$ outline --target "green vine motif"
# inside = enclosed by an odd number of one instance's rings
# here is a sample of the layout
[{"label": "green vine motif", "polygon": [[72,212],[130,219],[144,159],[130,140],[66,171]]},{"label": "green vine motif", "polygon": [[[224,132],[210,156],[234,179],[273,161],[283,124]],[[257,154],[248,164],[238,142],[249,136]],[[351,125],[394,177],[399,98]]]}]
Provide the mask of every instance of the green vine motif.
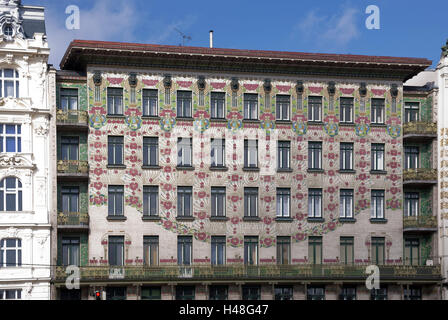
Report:
[{"label": "green vine motif", "polygon": [[432,192],[430,191],[426,191],[424,192],[420,192],[420,205],[421,215],[424,216],[432,216],[432,199],[431,201],[432,196]]},{"label": "green vine motif", "polygon": [[79,103],[79,107],[78,105],[79,110],[83,111],[87,111],[88,107],[87,97],[88,95],[87,85],[85,84],[63,83],[58,83],[56,86],[57,93],[56,98],[58,108],[60,105],[60,93],[61,89],[78,89]]},{"label": "green vine motif", "polygon": [[431,260],[432,244],[432,240],[431,236],[426,236],[428,237],[423,237],[421,240],[421,261],[423,265],[426,265],[427,260]]}]

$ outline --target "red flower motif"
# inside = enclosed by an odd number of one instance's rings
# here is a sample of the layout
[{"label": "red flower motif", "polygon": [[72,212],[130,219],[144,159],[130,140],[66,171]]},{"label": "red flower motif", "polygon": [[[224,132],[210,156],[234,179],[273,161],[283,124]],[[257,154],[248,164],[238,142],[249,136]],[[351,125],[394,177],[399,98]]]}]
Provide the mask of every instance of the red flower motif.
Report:
[{"label": "red flower motif", "polygon": [[201,220],[203,220],[207,218],[207,214],[204,212],[199,212],[198,214],[198,218]]},{"label": "red flower motif", "polygon": [[335,174],[334,170],[329,170],[328,173],[328,175],[332,177],[333,176],[335,176]]},{"label": "red flower motif", "polygon": [[131,156],[130,155],[129,160],[131,163],[136,163],[138,160],[137,156]]},{"label": "red flower motif", "polygon": [[171,191],[173,188],[174,187],[170,184],[165,184],[163,187],[165,191]]},{"label": "red flower motif", "polygon": [[198,233],[197,236],[198,240],[201,241],[205,241],[207,238],[207,234],[205,233]]},{"label": "red flower motif", "polygon": [[328,156],[328,157],[330,160],[334,160],[336,157],[337,156],[333,153],[329,153]]},{"label": "red flower motif", "polygon": [[302,233],[298,233],[295,237],[298,241],[301,241],[305,239],[305,234]]},{"label": "red flower motif", "polygon": [[101,162],[103,159],[102,155],[95,155],[94,160],[97,162]]},{"label": "red flower motif", "polygon": [[129,185],[130,189],[134,191],[138,189],[138,184],[136,183],[132,183]]},{"label": "red flower motif", "polygon": [[100,142],[95,142],[94,144],[94,148],[98,149],[102,148],[102,143]]},{"label": "red flower motif", "polygon": [[100,176],[104,173],[106,173],[100,168],[95,168],[94,170],[94,174],[98,176]]},{"label": "red flower motif", "polygon": [[269,246],[267,247],[271,246],[273,241],[271,240],[273,239],[267,238],[263,240],[265,241],[264,242],[265,246]]},{"label": "red flower motif", "polygon": [[163,205],[166,210],[170,210],[173,206],[171,202],[164,202]]},{"label": "red flower motif", "polygon": [[239,180],[239,176],[237,175],[232,175],[231,177],[231,181],[234,182],[240,181]]},{"label": "red flower motif", "polygon": [[198,197],[201,199],[205,198],[207,194],[205,193],[207,192],[201,191],[198,193]]},{"label": "red flower motif", "polygon": [[138,174],[138,170],[134,169],[130,169],[129,172],[130,175],[133,176],[137,176]]},{"label": "red flower motif", "polygon": [[138,148],[138,145],[135,143],[130,143],[129,147],[130,149],[134,149],[134,150]]},{"label": "red flower motif", "polygon": [[95,189],[100,190],[102,189],[103,185],[103,183],[99,182],[95,182],[93,185]]},{"label": "red flower motif", "polygon": [[240,242],[238,238],[232,238],[231,240],[231,244],[235,246],[238,246]]},{"label": "red flower motif", "polygon": [[263,221],[265,223],[263,224],[270,225],[272,223],[272,219],[268,217],[265,217]]},{"label": "red flower motif", "polygon": [[330,211],[334,211],[336,209],[336,205],[334,204],[329,204],[328,207],[329,212]]},{"label": "red flower motif", "polygon": [[164,223],[163,223],[165,228],[167,229],[171,229],[173,225],[174,224],[170,221],[164,221]]},{"label": "red flower motif", "polygon": [[240,221],[241,220],[237,217],[232,217],[234,218],[230,218],[232,219],[230,220],[232,224],[237,225]]},{"label": "red flower motif", "polygon": [[297,192],[296,197],[298,200],[302,200],[304,197],[302,193],[298,193]]},{"label": "red flower motif", "polygon": [[398,167],[398,163],[396,162],[392,162],[391,161],[390,166],[392,169],[396,169]]},{"label": "red flower motif", "polygon": [[172,168],[168,166],[166,167],[164,167],[164,172],[166,173],[170,173],[172,170]]},{"label": "red flower motif", "polygon": [[266,196],[264,199],[267,203],[269,203],[273,200],[270,196]]},{"label": "red flower motif", "polygon": [[364,187],[360,187],[358,190],[360,194],[365,194],[367,191],[368,190]]},{"label": "red flower motif", "polygon": [[393,156],[397,156],[398,155],[398,151],[396,149],[392,149],[394,150],[391,150],[391,155]]},{"label": "red flower motif", "polygon": [[336,225],[334,222],[329,222],[331,223],[328,223],[328,228],[333,231],[334,229],[335,231]]},{"label": "red flower motif", "polygon": [[231,199],[231,201],[235,203],[239,201],[239,197],[237,196],[232,196]]},{"label": "red flower motif", "polygon": [[390,192],[394,195],[395,195],[400,192],[400,189],[396,188],[397,187],[392,187],[390,190]]},{"label": "red flower motif", "polygon": [[200,172],[199,174],[198,172],[198,178],[201,179],[205,179],[206,175],[204,172]]}]

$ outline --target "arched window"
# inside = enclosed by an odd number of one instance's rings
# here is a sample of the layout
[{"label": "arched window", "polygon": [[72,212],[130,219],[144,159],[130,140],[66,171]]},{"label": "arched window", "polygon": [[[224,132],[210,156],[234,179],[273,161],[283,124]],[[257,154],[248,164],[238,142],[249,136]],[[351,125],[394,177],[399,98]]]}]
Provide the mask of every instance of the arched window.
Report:
[{"label": "arched window", "polygon": [[1,70],[0,71],[0,96],[3,97],[12,97],[19,98],[19,72],[13,69],[3,69]]},{"label": "arched window", "polygon": [[4,179],[0,183],[0,211],[14,212],[15,211],[22,211],[22,184],[19,179],[13,177],[9,177]]},{"label": "arched window", "polygon": [[22,243],[21,239],[2,239],[0,242],[0,267],[17,267],[22,265]]}]

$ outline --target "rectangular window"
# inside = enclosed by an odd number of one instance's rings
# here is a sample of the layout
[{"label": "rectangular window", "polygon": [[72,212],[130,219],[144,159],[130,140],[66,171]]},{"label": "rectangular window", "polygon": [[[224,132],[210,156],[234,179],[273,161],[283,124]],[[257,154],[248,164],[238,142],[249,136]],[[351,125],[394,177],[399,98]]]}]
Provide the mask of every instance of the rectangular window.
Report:
[{"label": "rectangular window", "polygon": [[19,92],[19,73],[13,69],[2,69],[4,70],[0,70],[0,96],[3,97],[14,97],[18,98],[20,97]]},{"label": "rectangular window", "polygon": [[371,193],[371,218],[374,219],[384,219],[384,190],[372,190]]},{"label": "rectangular window", "polygon": [[291,190],[288,188],[277,188],[277,217],[284,218],[289,218],[291,210],[290,206],[291,196]]},{"label": "rectangular window", "polygon": [[308,202],[308,217],[311,218],[322,218],[322,189],[309,189]]},{"label": "rectangular window", "polygon": [[371,292],[371,300],[388,300],[387,289],[387,287],[382,287],[384,288],[376,289],[372,289]]},{"label": "rectangular window", "polygon": [[10,290],[0,290],[0,300],[21,300],[22,290],[20,289],[14,289]]},{"label": "rectangular window", "polygon": [[278,141],[278,169],[290,169],[290,153],[291,145],[290,141]]},{"label": "rectangular window", "polygon": [[341,263],[346,264],[353,264],[354,262],[354,237],[341,237],[340,240],[340,259]]},{"label": "rectangular window", "polygon": [[405,167],[404,168],[405,170],[412,169],[417,169],[419,166],[419,147],[413,146],[407,146],[403,149],[405,149],[405,157],[404,162]]},{"label": "rectangular window", "polygon": [[144,116],[150,116],[154,117],[158,115],[158,90],[156,89],[143,89],[142,96],[143,117]]},{"label": "rectangular window", "polygon": [[158,166],[159,162],[159,146],[158,137],[144,137],[143,140],[143,166],[151,166],[155,167]]},{"label": "rectangular window", "polygon": [[21,125],[7,124],[0,124],[0,153],[22,153],[21,146]]},{"label": "rectangular window", "polygon": [[181,265],[188,266],[192,264],[192,237],[190,236],[178,236],[178,264]]},{"label": "rectangular window", "polygon": [[417,102],[406,102],[405,105],[405,115],[404,122],[406,123],[411,122],[415,122],[419,121],[419,103]]},{"label": "rectangular window", "polygon": [[258,94],[246,94],[248,93],[244,94],[244,119],[249,120],[257,120],[258,118]]},{"label": "rectangular window", "polygon": [[277,95],[276,98],[276,119],[279,120],[290,120],[290,99],[291,101],[290,95]]},{"label": "rectangular window", "polygon": [[228,298],[228,286],[224,285],[213,285],[209,287],[209,300],[227,300]]},{"label": "rectangular window", "polygon": [[108,88],[107,91],[107,97],[108,115],[117,115],[122,116],[123,114],[123,89],[121,88]]},{"label": "rectangular window", "polygon": [[242,300],[260,300],[261,298],[261,290],[260,286],[250,286],[246,285],[242,287]]},{"label": "rectangular window", "polygon": [[245,236],[244,239],[244,261],[245,265],[257,265],[258,263],[258,237],[256,236]]},{"label": "rectangular window", "polygon": [[419,193],[417,192],[406,192],[405,194],[404,213],[405,217],[417,217],[419,214]]},{"label": "rectangular window", "polygon": [[62,208],[62,212],[65,213],[75,213],[79,212],[79,187],[62,187],[61,190]]},{"label": "rectangular window", "polygon": [[354,199],[354,190],[350,189],[341,189],[340,192],[340,218],[345,218],[350,219],[354,217],[353,215]]},{"label": "rectangular window", "polygon": [[79,137],[61,137],[61,160],[67,161],[67,160],[71,161],[75,161],[79,160]]},{"label": "rectangular window", "polygon": [[384,124],[385,108],[385,99],[377,99],[373,98],[375,99],[371,99],[371,123],[374,124]]},{"label": "rectangular window", "polygon": [[192,138],[178,138],[178,142],[177,146],[178,150],[178,166],[181,167],[192,167]]},{"label": "rectangular window", "polygon": [[211,190],[211,216],[214,217],[225,217],[226,215],[226,188],[224,187],[212,187]]},{"label": "rectangular window", "polygon": [[280,300],[284,301],[289,300],[293,300],[293,287],[291,286],[275,286],[274,290],[275,300]]},{"label": "rectangular window", "polygon": [[422,300],[422,296],[421,287],[417,286],[409,286],[409,288],[405,288],[404,291],[404,300]]},{"label": "rectangular window", "polygon": [[344,286],[342,289],[341,295],[340,296],[340,300],[356,300],[356,287],[354,286]]},{"label": "rectangular window", "polygon": [[108,246],[109,264],[111,266],[123,266],[124,264],[124,236],[109,236]]},{"label": "rectangular window", "polygon": [[211,118],[214,119],[224,119],[225,117],[225,93],[221,92],[212,92],[211,95]]},{"label": "rectangular window", "polygon": [[258,217],[258,188],[245,188],[244,191],[244,216],[247,217]]},{"label": "rectangular window", "polygon": [[120,136],[109,136],[108,139],[108,164],[111,165],[123,165],[124,161],[123,162],[124,144],[124,137]]},{"label": "rectangular window", "polygon": [[211,264],[214,265],[224,265],[226,260],[226,237],[224,236],[212,236],[211,239]]},{"label": "rectangular window", "polygon": [[143,245],[144,254],[143,252],[144,261],[145,266],[157,266],[159,263],[159,237],[157,236],[144,236]]},{"label": "rectangular window", "polygon": [[316,97],[310,96],[308,99],[308,120],[311,122],[318,122],[322,121],[322,97]]},{"label": "rectangular window", "polygon": [[371,166],[373,171],[384,171],[385,165],[384,167],[385,157],[385,145],[383,144],[372,144],[371,147],[371,162],[372,160]]},{"label": "rectangular window", "polygon": [[20,267],[22,264],[22,243],[21,239],[2,239],[0,242],[0,267]]},{"label": "rectangular window", "polygon": [[69,265],[79,266],[80,264],[80,238],[78,237],[66,237],[62,238],[62,262],[64,266],[71,266]]},{"label": "rectangular window", "polygon": [[178,187],[177,197],[178,195],[177,204],[177,209],[178,217],[192,217],[192,187]]},{"label": "rectangular window", "polygon": [[108,191],[108,214],[111,218],[112,216],[119,217],[125,216],[124,215],[124,209],[123,211],[124,203],[124,187],[122,186],[109,186]]},{"label": "rectangular window", "polygon": [[193,286],[177,286],[176,289],[176,300],[195,300],[195,287]]},{"label": "rectangular window", "polygon": [[340,143],[340,169],[343,170],[353,170],[353,163],[354,159],[353,155],[354,149],[354,144],[352,143]]},{"label": "rectangular window", "polygon": [[153,217],[157,217],[159,214],[159,187],[157,186],[144,186],[143,189],[143,215],[146,216]]},{"label": "rectangular window", "polygon": [[107,287],[106,290],[106,299],[109,300],[126,300],[127,296],[126,287]]},{"label": "rectangular window", "polygon": [[371,258],[372,263],[376,264],[377,265],[384,265],[385,257],[385,238],[383,237],[372,237],[371,242],[371,251],[372,249]]},{"label": "rectangular window", "polygon": [[405,252],[404,257],[405,261],[405,265],[409,265],[418,266],[420,265],[420,242],[418,238],[406,238],[405,241]]},{"label": "rectangular window", "polygon": [[225,167],[225,140],[223,139],[211,139],[211,166],[214,167]]},{"label": "rectangular window", "polygon": [[322,168],[322,142],[309,142],[308,147],[308,159],[309,169],[312,170],[321,170]]},{"label": "rectangular window", "polygon": [[161,288],[160,286],[154,287],[146,287],[146,286],[141,288],[141,299],[144,300],[161,300]]},{"label": "rectangular window", "polygon": [[60,109],[64,110],[65,111],[74,110],[78,110],[78,89],[73,89],[61,88],[60,91]]},{"label": "rectangular window", "polygon": [[279,237],[281,236],[277,237],[277,264],[284,265],[289,265],[291,262],[291,238],[289,237]]},{"label": "rectangular window", "polygon": [[247,168],[257,168],[258,166],[258,141],[256,140],[245,140],[244,143],[244,167]]},{"label": "rectangular window", "polygon": [[191,118],[192,116],[192,92],[190,91],[177,91],[177,117],[182,118]]},{"label": "rectangular window", "polygon": [[309,258],[308,258],[311,264],[315,264],[320,265],[322,264],[322,237],[309,237],[308,243],[309,245]]},{"label": "rectangular window", "polygon": [[308,286],[307,289],[307,300],[325,300],[325,287],[321,286]]},{"label": "rectangular window", "polygon": [[352,123],[353,121],[354,100],[354,98],[346,98],[342,97],[344,98],[340,98],[340,122],[343,123]]}]

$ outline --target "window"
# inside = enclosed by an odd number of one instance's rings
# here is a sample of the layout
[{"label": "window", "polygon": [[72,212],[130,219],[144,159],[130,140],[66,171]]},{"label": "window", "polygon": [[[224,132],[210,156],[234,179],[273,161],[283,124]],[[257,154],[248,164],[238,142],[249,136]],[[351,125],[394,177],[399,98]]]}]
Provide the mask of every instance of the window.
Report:
[{"label": "window", "polygon": [[5,153],[22,153],[21,146],[21,125],[7,124],[0,124],[0,152]]},{"label": "window", "polygon": [[353,162],[354,156],[353,158],[354,144],[352,143],[340,143],[340,169],[343,170],[353,170]]},{"label": "window", "polygon": [[62,262],[64,266],[79,266],[80,264],[80,238],[78,237],[66,237],[62,238]]},{"label": "window", "polygon": [[158,138],[156,137],[144,137],[143,140],[143,166],[151,166],[155,167],[158,166],[159,160],[158,154],[159,156],[158,147]]},{"label": "window", "polygon": [[13,212],[17,211],[21,212],[23,208],[22,207],[22,184],[20,180],[12,177],[4,178],[0,183],[0,211]]},{"label": "window", "polygon": [[290,237],[277,237],[277,264],[283,265],[287,265],[290,264],[291,258],[291,241]]},{"label": "window", "polygon": [[126,287],[107,287],[106,290],[106,299],[109,300],[126,300]]},{"label": "window", "polygon": [[109,265],[112,266],[123,266],[124,264],[124,237],[122,236],[109,236],[109,248],[108,252],[109,256]]},{"label": "window", "polygon": [[0,267],[20,267],[22,264],[22,243],[21,239],[2,239],[0,242]]},{"label": "window", "polygon": [[341,263],[346,264],[353,264],[354,262],[354,237],[341,237],[340,240],[340,257]]},{"label": "window", "polygon": [[406,147],[405,148],[405,157],[404,162],[405,160],[405,165],[404,169],[406,170],[411,169],[417,169],[419,165],[419,147],[412,146],[408,146]]},{"label": "window", "polygon": [[308,120],[314,122],[319,122],[323,120],[321,120],[322,108],[322,97],[309,97],[308,100]]},{"label": "window", "polygon": [[353,98],[352,98],[340,98],[340,122],[343,123],[352,123],[353,121],[354,100]]},{"label": "window", "polygon": [[260,286],[243,286],[242,289],[242,300],[260,300],[261,298],[261,290]]},{"label": "window", "polygon": [[385,145],[383,144],[372,144],[371,147],[371,158],[372,162],[371,166],[373,171],[384,171],[384,163],[385,159],[384,155],[385,151]]},{"label": "window", "polygon": [[177,196],[178,196],[177,203],[177,209],[178,217],[192,217],[192,187],[178,187],[178,191]]},{"label": "window", "polygon": [[278,188],[277,191],[277,217],[284,218],[289,218],[290,216],[290,202],[291,192],[289,188]]},{"label": "window", "polygon": [[413,122],[419,121],[419,103],[417,102],[406,102],[405,105],[405,114],[404,123]]},{"label": "window", "polygon": [[141,299],[144,300],[161,300],[161,287],[147,287],[145,286],[141,288]]},{"label": "window", "polygon": [[62,208],[62,212],[67,213],[75,213],[79,212],[79,187],[63,187],[61,188]]},{"label": "window", "polygon": [[14,30],[11,24],[5,24],[3,28],[3,34],[7,37],[12,37],[14,33]]},{"label": "window", "polygon": [[61,88],[60,91],[60,101],[61,105],[60,107],[63,111],[78,110],[78,89],[73,89]]},{"label": "window", "polygon": [[123,204],[124,196],[124,187],[122,186],[109,186],[108,191],[108,212],[109,216],[124,216]]},{"label": "window", "polygon": [[356,287],[352,286],[344,286],[342,289],[341,295],[340,296],[340,300],[356,300]]},{"label": "window", "polygon": [[143,112],[143,116],[150,116],[154,117],[158,115],[158,90],[154,89],[143,89],[142,96]]},{"label": "window", "polygon": [[109,88],[108,87],[107,92],[108,116],[109,115],[123,115],[123,89],[121,88]]},{"label": "window", "polygon": [[124,138],[119,136],[109,136],[108,139],[108,164],[111,165],[123,165],[123,156]]},{"label": "window", "polygon": [[313,264],[318,264],[318,265],[322,264],[322,237],[309,237],[308,243],[309,245],[309,261]]},{"label": "window", "polygon": [[71,289],[73,290],[67,289],[61,289],[60,292],[60,300],[65,301],[80,301],[81,299],[81,290]]},{"label": "window", "polygon": [[422,300],[421,287],[415,286],[409,286],[409,287],[404,289],[404,300]]},{"label": "window", "polygon": [[405,240],[405,252],[404,256],[405,261],[405,265],[412,265],[416,266],[420,265],[420,242],[418,238],[408,238],[406,239]]},{"label": "window", "polygon": [[244,119],[249,120],[257,120],[258,118],[258,94],[246,94],[248,93],[244,94]]},{"label": "window", "polygon": [[293,300],[293,287],[291,286],[276,286],[274,289],[275,300]]},{"label": "window", "polygon": [[308,218],[322,218],[322,189],[309,189],[308,204]]},{"label": "window", "polygon": [[340,218],[352,219],[353,217],[354,195],[354,191],[350,189],[341,189],[340,192]]},{"label": "window", "polygon": [[385,238],[381,237],[372,237],[371,243],[372,257],[372,262],[377,265],[384,265],[385,255]]},{"label": "window", "polygon": [[61,137],[61,160],[67,161],[67,160],[71,161],[75,161],[79,160],[79,137]]},{"label": "window", "polygon": [[192,138],[178,138],[178,166],[181,167],[192,167]]},{"label": "window", "polygon": [[256,236],[248,236],[244,237],[244,261],[245,265],[257,265],[258,263],[258,237]]},{"label": "window", "polygon": [[228,286],[222,285],[213,285],[209,287],[209,300],[227,300],[228,298]]},{"label": "window", "polygon": [[257,168],[258,166],[258,141],[256,140],[245,140],[244,143],[244,167],[247,168]]},{"label": "window", "polygon": [[308,149],[308,155],[309,169],[312,170],[321,170],[322,168],[322,142],[309,142]]},{"label": "window", "polygon": [[244,216],[247,217],[258,217],[258,188],[245,188],[244,191]]},{"label": "window", "polygon": [[0,290],[0,300],[20,300],[21,298],[21,296],[22,290],[18,289],[15,289],[11,290]]},{"label": "window", "polygon": [[18,98],[20,97],[19,90],[19,73],[16,71],[12,69],[2,69],[4,70],[0,70],[0,96],[3,97],[9,97]]},{"label": "window", "polygon": [[143,254],[144,260],[144,264],[147,266],[157,266],[159,263],[159,258],[158,254],[159,250],[159,237],[157,236],[144,236],[143,243],[143,248],[144,252]]},{"label": "window", "polygon": [[288,141],[278,141],[278,168],[281,169],[290,169],[290,153],[291,143]]},{"label": "window", "polygon": [[226,237],[224,236],[212,236],[211,241],[211,264],[214,265],[223,265],[225,264],[226,254]]},{"label": "window", "polygon": [[384,124],[385,99],[372,99],[371,102],[371,120],[372,124]]},{"label": "window", "polygon": [[372,190],[371,193],[371,218],[374,219],[384,219],[384,190]]},{"label": "window", "polygon": [[191,118],[192,116],[192,92],[190,91],[177,91],[177,117],[182,118]]},{"label": "window", "polygon": [[279,120],[290,120],[290,96],[288,95],[277,95],[276,98],[276,119]]},{"label": "window", "polygon": [[176,300],[194,300],[195,298],[195,287],[193,286],[177,286],[176,289]]},{"label": "window", "polygon": [[211,190],[211,216],[214,217],[225,217],[226,215],[226,188],[224,187],[212,187]]},{"label": "window", "polygon": [[325,287],[321,286],[318,287],[314,286],[308,286],[307,291],[307,300],[325,300]]},{"label": "window", "polygon": [[419,193],[417,192],[406,192],[405,194],[404,213],[405,217],[417,217],[419,214]]},{"label": "window", "polygon": [[376,289],[372,289],[371,292],[371,300],[387,300],[387,287],[382,287],[384,288]]},{"label": "window", "polygon": [[214,167],[225,167],[225,140],[223,139],[211,139],[211,166]]},{"label": "window", "polygon": [[212,92],[211,95],[211,118],[214,119],[224,119],[225,117],[225,93],[219,92]]},{"label": "window", "polygon": [[190,236],[178,236],[178,264],[181,265],[187,265],[187,266],[192,264],[192,237]]},{"label": "window", "polygon": [[153,217],[157,217],[158,215],[158,205],[159,187],[157,186],[144,186],[143,189],[143,215],[146,216]]}]

